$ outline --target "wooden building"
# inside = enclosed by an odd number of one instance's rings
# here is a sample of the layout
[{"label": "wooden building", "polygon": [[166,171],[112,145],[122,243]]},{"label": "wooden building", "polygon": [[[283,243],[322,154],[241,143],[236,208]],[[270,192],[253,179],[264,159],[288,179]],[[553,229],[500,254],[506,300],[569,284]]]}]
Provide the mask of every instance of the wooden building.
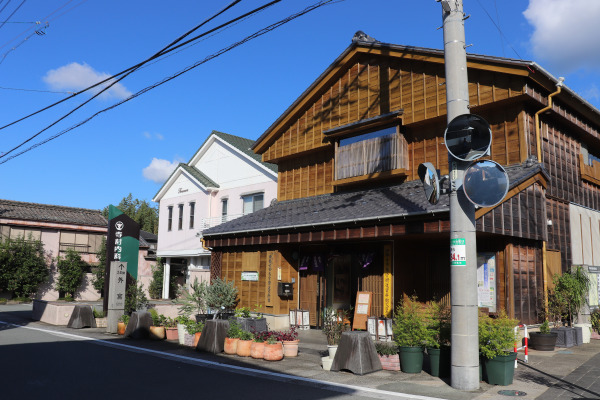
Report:
[{"label": "wooden building", "polygon": [[[449,301],[449,212],[447,195],[435,207],[426,201],[416,170],[421,162],[431,162],[444,174],[448,173],[448,155],[442,139],[446,125],[446,101],[443,51],[381,43],[358,33],[348,47],[254,144],[252,149],[266,162],[278,164],[278,201],[269,207],[203,232],[205,245],[212,249],[211,273],[234,281],[240,290],[240,306],[263,305],[266,313],[285,314],[292,308],[310,309],[311,325],[319,325],[318,315],[323,307],[347,308],[355,304],[357,291],[373,292],[371,315],[390,315],[401,296],[416,294],[421,300],[438,299]],[[600,265],[600,164],[594,155],[600,156],[600,112],[534,62],[478,55],[467,55],[470,110],[489,121],[493,134],[490,158],[506,167],[511,187],[503,202],[492,209],[476,209],[478,263],[480,271],[480,304],[493,310],[504,309],[524,323],[537,322],[538,301],[554,274],[566,270],[573,264]],[[279,282],[293,282],[293,296],[277,296]],[[576,236],[583,244],[573,243]]]}]

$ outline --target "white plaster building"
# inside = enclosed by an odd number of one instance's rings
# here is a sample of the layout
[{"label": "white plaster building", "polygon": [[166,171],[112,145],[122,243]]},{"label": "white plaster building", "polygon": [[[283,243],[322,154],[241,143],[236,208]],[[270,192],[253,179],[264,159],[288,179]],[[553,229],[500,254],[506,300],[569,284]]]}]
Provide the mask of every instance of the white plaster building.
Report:
[{"label": "white plaster building", "polygon": [[[197,276],[199,280],[210,280],[210,252],[202,247],[202,231],[208,228],[268,206],[277,196],[277,165],[262,162],[260,156],[253,153],[250,148],[254,141],[225,133],[213,131],[188,163],[180,163],[152,200],[159,203],[159,220],[157,256],[162,258],[165,266],[165,276],[178,279],[181,284],[189,285]],[[169,298],[169,280],[164,279],[163,298]]]}]

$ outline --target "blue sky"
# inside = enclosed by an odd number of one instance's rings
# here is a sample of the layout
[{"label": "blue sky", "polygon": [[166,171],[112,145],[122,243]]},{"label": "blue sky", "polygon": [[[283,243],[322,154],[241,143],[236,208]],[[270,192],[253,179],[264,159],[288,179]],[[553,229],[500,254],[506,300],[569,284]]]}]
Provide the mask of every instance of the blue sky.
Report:
[{"label": "blue sky", "polygon": [[[71,131],[0,165],[1,199],[97,209],[117,203],[130,192],[136,198],[150,201],[175,164],[188,161],[213,129],[256,140],[299,95],[349,46],[354,33],[360,29],[381,42],[442,49],[442,8],[433,0],[344,0],[327,5],[294,20],[112,110]],[[141,62],[225,6],[230,1],[81,0],[4,0],[0,8],[0,54],[0,126],[5,125],[53,103],[102,79]],[[565,76],[565,83],[598,109],[600,101],[600,0],[464,0],[465,13],[471,16],[465,23],[468,52],[535,61],[556,77]],[[172,75],[243,38],[316,2],[312,1],[284,0],[259,14],[178,53],[138,71],[28,143],[23,149],[50,137],[154,83]],[[0,131],[0,152],[7,152],[58,119],[91,96],[85,94]],[[245,0],[198,32],[218,25],[267,2]]]}]

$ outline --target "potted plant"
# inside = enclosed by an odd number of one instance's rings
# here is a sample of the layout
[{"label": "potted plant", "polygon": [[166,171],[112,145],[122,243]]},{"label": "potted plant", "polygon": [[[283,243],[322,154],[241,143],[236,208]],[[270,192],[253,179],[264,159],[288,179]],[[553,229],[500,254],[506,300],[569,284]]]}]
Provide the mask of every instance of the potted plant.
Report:
[{"label": "potted plant", "polygon": [[283,345],[284,357],[297,357],[298,351],[299,342],[297,328],[296,326],[291,326],[290,331],[278,332],[278,340],[282,342]]},{"label": "potted plant", "polygon": [[450,307],[444,305],[433,300],[427,307],[426,315],[428,318],[428,326],[427,324],[428,335],[426,341],[426,350],[429,358],[430,368],[430,372],[432,376],[449,376],[450,372],[450,344],[451,328]]},{"label": "potted plant", "polygon": [[[219,315],[224,313],[227,314],[226,310],[229,310],[233,308],[236,302],[238,290],[234,285],[233,281],[229,281],[218,278],[214,278],[208,288],[206,298],[207,306],[210,307],[213,312],[213,319],[217,319]],[[225,315],[228,319],[229,316]]]},{"label": "potted plant", "polygon": [[278,361],[283,359],[283,346],[281,342],[277,341],[275,335],[270,335],[264,344],[264,353],[263,358],[268,361]]},{"label": "potted plant", "polygon": [[161,314],[160,316],[155,309],[150,309],[150,313],[152,320],[153,325],[149,329],[149,335],[151,339],[160,340],[165,339],[165,335],[164,318]]},{"label": "potted plant", "polygon": [[381,363],[383,369],[386,370],[396,371],[400,371],[400,360],[397,346],[393,343],[385,342],[381,342],[377,341],[375,344],[375,348]]},{"label": "potted plant", "polygon": [[256,332],[259,331],[266,331],[267,329],[266,319],[262,317],[262,313],[258,313],[254,315],[251,312],[249,307],[243,307],[235,309],[234,317],[243,330],[252,331]]},{"label": "potted plant", "polygon": [[517,336],[514,328],[518,325],[518,321],[509,318],[505,312],[501,311],[497,318],[491,318],[488,314],[481,313],[479,317],[479,348],[484,364],[485,375],[489,384],[504,385],[508,385],[512,383],[514,375],[514,363],[516,359],[516,354],[513,350],[517,339]]},{"label": "potted plant", "polygon": [[[187,331],[186,326],[187,324],[190,319],[188,316],[184,315],[180,315],[175,318],[178,336],[178,340],[180,345],[185,345],[186,343],[186,336],[193,336]],[[187,339],[190,341],[189,345],[191,346],[191,341],[193,341],[193,337],[192,339]]]},{"label": "potted plant", "polygon": [[592,331],[591,337],[595,339],[600,339],[600,308],[597,308],[592,311],[590,315],[590,320],[592,325],[593,333]]},{"label": "potted plant", "polygon": [[250,356],[256,359],[262,359],[264,356],[264,344],[268,336],[268,332],[264,331],[260,332],[256,332],[254,335],[254,339],[251,345]]},{"label": "potted plant", "polygon": [[251,347],[254,337],[254,336],[250,331],[242,330],[239,335],[239,339],[237,345],[236,354],[239,356],[246,357],[250,356],[251,352]]},{"label": "potted plant", "polygon": [[124,314],[119,318],[118,323],[117,333],[120,335],[124,335],[125,333],[126,327],[129,321],[129,316],[125,314]]},{"label": "potted plant", "polygon": [[394,322],[393,329],[395,341],[399,348],[402,372],[409,373],[420,373],[423,365],[423,350],[429,337],[429,332],[427,328],[428,320],[424,307],[418,302],[416,297],[406,297],[397,307]]},{"label": "potted plant", "polygon": [[239,340],[242,331],[239,325],[234,321],[230,321],[229,326],[225,340],[224,347],[224,352],[227,354],[237,354],[237,344]]},{"label": "potted plant", "polygon": [[334,359],[342,333],[347,330],[347,327],[344,323],[344,317],[340,318],[337,312],[333,308],[327,307],[323,309],[323,327],[322,332],[326,335],[329,358]]},{"label": "potted plant", "polygon": [[189,345],[193,347],[196,347],[201,335],[204,328],[204,322],[200,321],[197,322],[192,319],[188,318],[185,322],[185,329],[187,334],[193,337]]},{"label": "potted plant", "polygon": [[558,334],[557,332],[551,332],[550,330],[549,323],[546,319],[539,327],[539,332],[529,332],[529,340],[528,344],[531,349],[542,351],[553,351],[555,347]]},{"label": "potted plant", "polygon": [[173,318],[160,315],[162,316],[165,329],[166,333],[166,339],[169,340],[178,340],[177,321]]},{"label": "potted plant", "polygon": [[98,310],[94,308],[93,310],[93,314],[95,319],[97,329],[98,328],[106,328],[107,326],[107,319],[103,310]]},{"label": "potted plant", "polygon": [[178,295],[178,298],[173,301],[174,303],[179,304],[179,314],[189,316],[194,316],[198,322],[198,320],[206,320],[209,314],[206,313],[207,309],[207,298],[209,289],[209,285],[205,281],[199,282],[196,277],[194,281],[190,286],[190,290],[182,288]]}]

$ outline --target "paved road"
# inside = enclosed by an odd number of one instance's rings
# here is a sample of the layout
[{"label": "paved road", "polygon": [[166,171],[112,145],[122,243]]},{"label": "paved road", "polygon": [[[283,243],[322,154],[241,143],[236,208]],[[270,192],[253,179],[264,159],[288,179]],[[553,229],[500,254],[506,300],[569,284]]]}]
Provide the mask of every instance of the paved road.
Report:
[{"label": "paved road", "polygon": [[[0,399],[115,399],[132,398],[156,399],[173,398],[247,399],[362,399],[387,396],[368,394],[345,393],[316,385],[274,379],[246,371],[236,371],[224,366],[204,366],[195,359],[136,349],[110,340],[84,339],[80,336],[45,329],[36,325],[22,326],[0,323]],[[2,321],[7,322],[4,313]]]}]

